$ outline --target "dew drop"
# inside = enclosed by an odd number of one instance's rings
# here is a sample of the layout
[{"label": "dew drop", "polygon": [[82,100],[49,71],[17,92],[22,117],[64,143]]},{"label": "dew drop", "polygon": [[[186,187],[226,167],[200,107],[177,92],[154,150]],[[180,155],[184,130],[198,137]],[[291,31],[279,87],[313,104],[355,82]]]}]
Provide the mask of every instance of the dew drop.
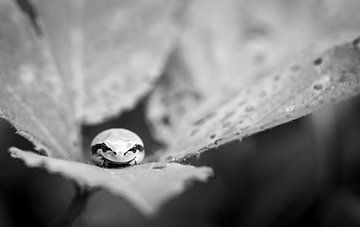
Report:
[{"label": "dew drop", "polygon": [[241,132],[236,132],[235,131],[234,136],[240,136],[241,134]]},{"label": "dew drop", "polygon": [[215,140],[214,144],[217,145],[222,141],[222,139],[219,139]]},{"label": "dew drop", "polygon": [[317,58],[319,59],[314,60],[313,64],[316,65],[320,65],[322,62],[322,58]]},{"label": "dew drop", "polygon": [[315,86],[313,87],[315,90],[319,90],[323,89],[323,85],[319,84],[315,84],[317,85],[313,85]]},{"label": "dew drop", "polygon": [[288,112],[292,112],[295,108],[295,106],[293,105],[286,107],[285,111]]}]

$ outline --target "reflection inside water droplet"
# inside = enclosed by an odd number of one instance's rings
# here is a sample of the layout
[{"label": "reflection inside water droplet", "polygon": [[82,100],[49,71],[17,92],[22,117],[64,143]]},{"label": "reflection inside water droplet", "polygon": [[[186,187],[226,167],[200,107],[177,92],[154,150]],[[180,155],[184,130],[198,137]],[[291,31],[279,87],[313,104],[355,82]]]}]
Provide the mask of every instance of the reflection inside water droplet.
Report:
[{"label": "reflection inside water droplet", "polygon": [[293,105],[289,106],[285,109],[286,112],[290,112],[294,110],[295,108],[295,106]]}]

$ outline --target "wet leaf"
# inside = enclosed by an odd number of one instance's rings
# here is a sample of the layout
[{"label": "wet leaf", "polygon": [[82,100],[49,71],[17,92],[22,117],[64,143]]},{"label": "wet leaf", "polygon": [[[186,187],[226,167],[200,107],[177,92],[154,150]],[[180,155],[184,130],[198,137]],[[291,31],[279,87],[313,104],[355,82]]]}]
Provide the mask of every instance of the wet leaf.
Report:
[{"label": "wet leaf", "polygon": [[51,173],[59,174],[76,182],[79,186],[93,188],[103,188],[116,195],[119,195],[125,198],[141,211],[145,214],[150,215],[157,211],[164,202],[185,190],[185,188],[191,180],[206,181],[212,173],[211,169],[207,167],[197,167],[172,163],[148,163],[120,169],[107,169],[83,163],[62,160],[41,156],[33,153],[20,150],[16,148],[10,148],[11,155],[22,160],[30,167],[41,167],[45,168]]},{"label": "wet leaf", "polygon": [[39,19],[45,28],[45,33],[49,38],[58,64],[75,96],[75,105],[78,117],[83,121],[90,124],[99,123],[107,118],[115,116],[124,111],[133,108],[137,101],[141,98],[153,87],[155,82],[160,75],[163,67],[176,39],[181,21],[180,15],[186,2],[171,0],[129,1],[105,0],[100,1],[92,0],[67,0],[63,1],[51,0],[36,0],[35,5],[39,10]]},{"label": "wet leaf", "polygon": [[[184,190],[187,179],[206,180],[211,173],[211,169],[204,167],[198,168],[172,163],[150,163],[122,169],[103,169],[85,163],[78,148],[80,123],[98,123],[131,107],[152,88],[173,48],[182,19],[185,2],[160,0],[138,1],[93,0],[59,1],[34,0],[33,14],[26,16],[9,0],[0,0],[0,117],[7,119],[23,135],[34,143],[47,157],[11,148],[11,155],[22,160],[30,167],[45,167],[49,172],[62,174],[85,187],[101,187],[126,198],[146,214],[152,214],[168,199]],[[169,148],[162,158],[167,160],[184,161],[187,157],[220,145],[286,122],[312,112],[326,105],[343,100],[359,93],[360,60],[359,39],[337,46],[340,39],[332,40],[324,34],[336,30],[348,37],[351,32],[358,29],[358,21],[349,15],[357,11],[347,3],[339,6],[323,1],[312,3],[287,3],[286,16],[281,17],[282,7],[266,4],[260,9],[247,1],[194,1],[185,15],[188,20],[182,37],[168,64],[164,78],[150,101],[149,109],[153,123],[160,122],[159,138],[169,141]],[[314,48],[293,59],[292,63],[283,68],[290,57],[309,44]],[[248,8],[248,12],[237,12],[242,8]],[[315,5],[316,10],[305,13]],[[312,23],[315,29],[305,26]],[[320,45],[312,42],[319,39]],[[176,127],[167,127],[175,122]],[[296,18],[304,14],[307,18]],[[322,12],[316,17],[314,12]],[[295,38],[294,42],[284,42]],[[294,16],[294,21],[287,21]]]},{"label": "wet leaf", "polygon": [[188,156],[197,155],[201,152],[218,146],[233,140],[239,140],[244,137],[287,122],[313,112],[329,104],[333,104],[356,95],[360,93],[360,57],[359,38],[337,46],[322,52],[323,47],[313,48],[296,57],[289,66],[278,70],[259,80],[253,85],[239,92],[218,106],[204,106],[204,109],[200,109],[189,118],[182,122],[179,135],[170,146],[169,153],[164,154],[164,157],[181,161]]},{"label": "wet leaf", "polygon": [[[274,0],[270,1],[262,0],[249,1],[229,0],[222,1],[210,0],[196,0],[191,2],[186,12],[185,21],[186,27],[181,37],[179,45],[165,69],[165,75],[150,98],[148,106],[148,119],[155,135],[165,143],[171,143],[174,137],[179,134],[179,126],[183,125],[183,121],[204,103],[214,110],[237,92],[255,84],[259,78],[268,76],[272,70],[283,66],[298,53],[316,44],[329,42],[329,37],[340,36],[358,31],[360,22],[358,15],[360,4],[355,0],[350,0],[343,4],[338,1],[290,1]],[[353,38],[356,33],[346,37]],[[333,42],[329,47],[337,44]]]}]

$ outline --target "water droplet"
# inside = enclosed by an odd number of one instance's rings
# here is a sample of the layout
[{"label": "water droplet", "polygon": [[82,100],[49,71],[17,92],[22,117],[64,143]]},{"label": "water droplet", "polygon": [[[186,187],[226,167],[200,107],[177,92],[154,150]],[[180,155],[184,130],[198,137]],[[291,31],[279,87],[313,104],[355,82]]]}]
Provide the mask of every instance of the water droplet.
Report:
[{"label": "water droplet", "polygon": [[315,84],[317,85],[313,85],[315,86],[313,87],[315,90],[319,90],[323,89],[323,85],[319,84]]},{"label": "water droplet", "polygon": [[319,59],[314,60],[313,64],[316,65],[320,65],[322,62],[322,58],[317,58]]},{"label": "water droplet", "polygon": [[234,135],[235,136],[240,136],[241,134],[241,132],[237,131],[239,132],[235,132]]},{"label": "water droplet", "polygon": [[219,139],[215,140],[214,144],[217,145],[222,141],[222,139]]},{"label": "water droplet", "polygon": [[294,110],[295,108],[295,106],[293,105],[289,106],[285,109],[286,112],[290,112]]}]

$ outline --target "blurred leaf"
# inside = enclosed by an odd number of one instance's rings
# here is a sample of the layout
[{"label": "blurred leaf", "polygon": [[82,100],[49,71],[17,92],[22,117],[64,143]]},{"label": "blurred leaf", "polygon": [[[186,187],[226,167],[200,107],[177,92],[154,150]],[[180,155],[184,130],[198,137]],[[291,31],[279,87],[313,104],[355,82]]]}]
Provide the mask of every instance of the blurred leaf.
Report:
[{"label": "blurred leaf", "polygon": [[236,140],[292,120],[313,112],[328,104],[336,103],[360,93],[360,50],[359,46],[360,37],[353,41],[331,48],[324,52],[322,46],[317,46],[297,57],[288,67],[281,69],[258,81],[253,85],[239,92],[218,106],[207,106],[197,111],[189,118],[183,121],[180,128],[178,137],[174,138],[169,150],[162,156],[179,161],[188,156],[197,155],[201,152],[231,141]]},{"label": "blurred leaf", "polygon": [[58,158],[76,160],[80,160],[80,153],[76,143],[78,143],[78,126],[75,122],[73,111],[70,100],[70,96],[65,91],[65,86],[62,79],[58,73],[56,66],[52,62],[51,54],[44,41],[36,36],[29,23],[26,19],[18,10],[12,1],[4,0],[0,0],[0,70],[0,117],[6,119],[17,129],[17,133],[22,135],[34,143],[38,150],[46,151],[48,155]]},{"label": "blurred leaf", "polygon": [[68,84],[75,96],[75,105],[78,116],[86,123],[100,123],[105,119],[117,115],[125,110],[133,108],[139,99],[150,90],[161,73],[169,52],[173,49],[173,45],[178,33],[180,22],[180,16],[186,2],[173,0],[124,1],[112,0],[98,1],[94,0],[37,0],[35,5],[39,10],[39,20],[44,24],[46,33],[49,37],[57,62]]},{"label": "blurred leaf", "polygon": [[[147,111],[148,118],[154,133],[159,139],[166,143],[171,143],[174,137],[178,135],[184,120],[202,105],[207,105],[209,108],[200,107],[206,111],[210,108],[214,109],[233,96],[239,91],[255,84],[260,78],[268,76],[273,70],[282,66],[296,54],[320,41],[327,43],[330,37],[349,34],[348,40],[353,37],[355,32],[359,31],[360,17],[357,16],[360,9],[360,3],[355,0],[349,0],[344,4],[340,1],[325,1],[321,0],[311,1],[256,0],[252,1],[226,0],[222,1],[210,0],[193,0],[189,6],[185,18],[186,25],[177,49],[166,68],[165,75],[150,98]],[[337,44],[333,42],[329,47]]]},{"label": "blurred leaf", "polygon": [[21,159],[30,167],[41,167],[45,168],[52,173],[56,173],[73,180],[81,186],[92,188],[103,188],[113,193],[113,194],[122,196],[132,203],[141,211],[145,214],[150,215],[157,211],[164,201],[182,192],[186,187],[190,180],[195,180],[206,181],[209,176],[212,175],[212,170],[207,167],[196,167],[174,163],[148,163],[120,169],[107,169],[82,163],[62,160],[46,157],[20,150],[16,148],[11,148],[10,152],[13,157]]}]

